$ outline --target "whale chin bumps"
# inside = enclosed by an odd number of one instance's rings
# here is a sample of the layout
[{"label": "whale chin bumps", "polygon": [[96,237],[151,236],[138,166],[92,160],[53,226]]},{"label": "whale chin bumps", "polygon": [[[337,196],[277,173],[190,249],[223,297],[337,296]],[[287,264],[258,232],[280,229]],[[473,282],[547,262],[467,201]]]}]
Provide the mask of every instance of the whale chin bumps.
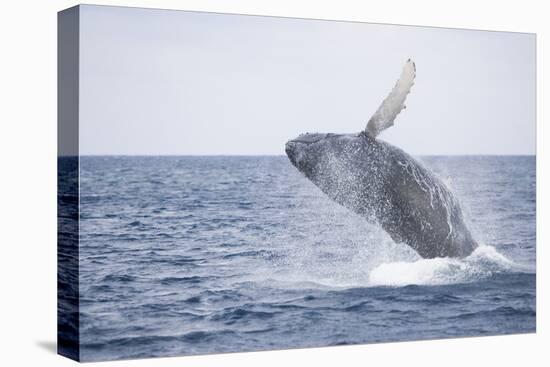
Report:
[{"label": "whale chin bumps", "polygon": [[422,258],[447,257],[463,257],[468,255],[478,246],[465,223],[459,202],[447,186],[434,174],[404,151],[376,138],[384,130],[393,125],[395,118],[405,107],[404,102],[414,83],[416,68],[412,61],[408,59],[397,83],[368,122],[364,131],[356,134],[329,134],[325,133],[303,134],[285,144],[285,151],[291,163],[329,197],[336,202],[371,221],[378,223],[396,242],[402,242],[413,248]]}]

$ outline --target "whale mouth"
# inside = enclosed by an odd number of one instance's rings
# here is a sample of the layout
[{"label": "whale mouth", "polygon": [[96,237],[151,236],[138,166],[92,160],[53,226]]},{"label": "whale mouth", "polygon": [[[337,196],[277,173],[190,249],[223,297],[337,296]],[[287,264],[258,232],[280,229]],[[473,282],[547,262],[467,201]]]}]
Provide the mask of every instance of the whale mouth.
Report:
[{"label": "whale mouth", "polygon": [[296,160],[298,152],[298,145],[299,143],[292,140],[288,141],[285,145],[285,152],[287,156],[293,165],[296,165]]}]

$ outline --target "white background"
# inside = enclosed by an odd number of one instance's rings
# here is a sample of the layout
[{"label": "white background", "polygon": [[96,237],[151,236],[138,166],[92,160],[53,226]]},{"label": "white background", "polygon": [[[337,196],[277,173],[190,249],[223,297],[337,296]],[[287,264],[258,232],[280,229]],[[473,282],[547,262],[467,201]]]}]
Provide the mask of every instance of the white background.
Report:
[{"label": "white background", "polygon": [[[63,0],[7,1],[0,5],[0,235],[0,308],[0,366],[63,366],[75,363],[55,355],[56,316],[56,12],[77,3]],[[543,148],[544,122],[544,87],[549,85],[548,74],[543,72],[549,51],[546,41],[550,36],[547,14],[543,1],[406,1],[381,1],[376,2],[271,0],[267,1],[208,0],[192,1],[98,1],[97,4],[125,5],[222,12],[421,25],[530,32],[538,33],[538,112],[537,255],[537,334],[430,341],[286,351],[156,359],[103,363],[99,365],[164,366],[248,366],[311,365],[326,366],[341,365],[362,366],[369,365],[476,366],[483,365],[506,366],[540,366],[549,364],[550,328],[548,314],[548,276],[549,252],[545,246],[548,236],[548,194],[542,189],[549,186],[549,175],[542,167],[549,164]]]}]

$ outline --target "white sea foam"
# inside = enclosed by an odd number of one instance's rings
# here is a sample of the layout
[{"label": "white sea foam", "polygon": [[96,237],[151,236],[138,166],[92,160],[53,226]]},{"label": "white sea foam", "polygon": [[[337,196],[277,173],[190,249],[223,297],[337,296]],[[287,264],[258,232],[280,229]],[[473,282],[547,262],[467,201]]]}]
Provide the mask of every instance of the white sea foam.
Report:
[{"label": "white sea foam", "polygon": [[498,273],[518,271],[524,271],[524,267],[511,261],[501,254],[493,246],[480,245],[471,255],[463,259],[445,258],[421,259],[411,262],[398,261],[381,264],[371,271],[369,277],[369,286],[393,286],[418,285],[440,285],[476,281]]}]

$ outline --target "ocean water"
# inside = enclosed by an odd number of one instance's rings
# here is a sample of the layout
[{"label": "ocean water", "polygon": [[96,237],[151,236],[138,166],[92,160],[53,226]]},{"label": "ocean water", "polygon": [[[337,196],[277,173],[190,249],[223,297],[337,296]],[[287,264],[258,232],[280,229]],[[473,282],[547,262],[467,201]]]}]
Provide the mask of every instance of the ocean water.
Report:
[{"label": "ocean water", "polygon": [[481,246],[466,259],[422,259],[406,245],[393,242],[384,231],[331,201],[289,163],[287,157],[105,157],[82,157],[80,161],[80,357],[85,361],[261,350],[535,332],[535,157],[466,156],[462,157],[424,157],[418,158],[447,182],[461,202],[469,226]]}]

